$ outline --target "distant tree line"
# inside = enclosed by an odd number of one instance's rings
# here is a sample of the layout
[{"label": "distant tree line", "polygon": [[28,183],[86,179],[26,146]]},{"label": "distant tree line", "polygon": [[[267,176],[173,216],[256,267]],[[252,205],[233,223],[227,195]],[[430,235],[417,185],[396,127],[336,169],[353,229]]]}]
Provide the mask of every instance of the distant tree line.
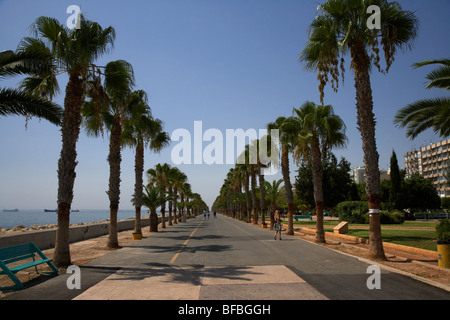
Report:
[{"label": "distant tree line", "polygon": [[[405,171],[399,169],[395,151],[393,151],[391,158],[391,165],[390,180],[381,180],[381,209],[388,211],[401,211],[406,210],[411,214],[418,211],[432,210],[441,208],[441,200],[436,189],[433,185],[431,181],[427,180],[418,174],[415,174],[409,178],[405,179]],[[335,211],[338,204],[345,201],[360,201],[367,202],[367,198],[365,190],[365,183],[358,184],[353,182],[349,174],[350,168],[350,164],[344,157],[338,162],[334,153],[328,152],[323,161],[323,173],[324,207],[328,210]],[[297,208],[310,209],[314,209],[314,199],[312,190],[311,165],[309,159],[305,159],[300,164],[294,184],[297,198],[298,197]],[[444,207],[450,207],[447,203],[444,199],[443,203]]]}]

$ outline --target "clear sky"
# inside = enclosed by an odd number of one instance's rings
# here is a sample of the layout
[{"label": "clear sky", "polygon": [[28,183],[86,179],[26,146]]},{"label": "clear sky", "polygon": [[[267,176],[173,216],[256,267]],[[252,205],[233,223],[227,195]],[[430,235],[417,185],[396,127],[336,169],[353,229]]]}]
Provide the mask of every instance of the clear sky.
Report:
[{"label": "clear sky", "polygon": [[[125,59],[133,65],[136,77],[136,89],[143,89],[148,93],[153,115],[165,122],[165,129],[170,135],[175,129],[184,128],[193,133],[194,121],[203,121],[203,131],[214,127],[224,133],[226,129],[261,129],[281,115],[290,116],[293,108],[308,100],[319,102],[318,84],[315,73],[304,71],[298,60],[298,55],[306,44],[308,26],[315,16],[318,2],[310,0],[215,0],[85,1],[79,0],[59,1],[0,0],[0,51],[16,48],[22,38],[29,35],[28,28],[39,15],[54,17],[64,24],[69,16],[65,11],[70,4],[78,5],[87,18],[98,22],[104,27],[112,25],[117,33],[114,50],[96,63],[101,66],[112,60]],[[407,151],[442,139],[430,132],[424,133],[413,141],[406,139],[405,131],[394,127],[393,118],[398,109],[420,99],[441,96],[446,92],[424,89],[425,76],[432,68],[413,69],[411,65],[416,62],[447,57],[450,52],[450,21],[448,17],[450,2],[446,0],[399,0],[404,9],[415,11],[421,23],[420,32],[412,51],[399,52],[388,75],[382,75],[374,70],[372,80],[375,113],[377,121],[376,133],[380,168],[388,169],[392,150],[396,150],[400,166],[403,167],[403,156]],[[0,117],[0,208],[56,208],[57,182],[57,166],[61,145],[60,129],[43,120],[31,119],[26,129],[24,117]],[[108,153],[108,137],[95,139],[87,137],[82,131],[78,144],[78,162],[73,207],[79,209],[107,209],[109,205],[107,196],[109,168],[106,160]],[[347,56],[345,82],[336,94],[327,89],[325,100],[346,123],[349,143],[345,150],[335,150],[338,157],[343,156],[355,167],[363,165],[361,138],[356,126],[355,93],[353,77]],[[194,191],[200,193],[207,204],[211,206],[231,165],[203,165],[179,165],[187,175]],[[130,200],[134,187],[134,152],[126,148],[123,152],[120,209],[132,209]],[[172,164],[171,151],[176,142],[159,154],[145,152],[145,170],[160,162]],[[54,100],[62,105],[67,78],[60,77],[61,93]],[[19,78],[1,81],[0,87],[15,87]],[[292,182],[295,175],[295,166],[291,166]]]}]

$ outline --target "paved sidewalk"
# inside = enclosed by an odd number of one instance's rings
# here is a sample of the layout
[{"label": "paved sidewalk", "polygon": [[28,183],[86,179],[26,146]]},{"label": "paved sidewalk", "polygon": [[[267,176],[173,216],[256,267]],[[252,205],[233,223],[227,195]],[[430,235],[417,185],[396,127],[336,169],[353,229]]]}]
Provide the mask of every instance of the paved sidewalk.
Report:
[{"label": "paved sidewalk", "polygon": [[284,300],[310,299],[319,300],[327,299],[325,297],[284,266],[214,267],[206,267],[202,268],[169,266],[148,269],[126,268],[120,270],[76,297],[75,300],[203,300],[211,299],[216,300],[246,299],[255,300],[259,299]]},{"label": "paved sidewalk", "polygon": [[7,300],[35,299],[50,300],[107,300],[111,299],[130,300],[136,299],[143,300],[231,300],[235,299],[268,300],[319,300],[366,299],[371,300],[388,299],[439,299],[450,300],[450,292],[387,270],[381,270],[381,290],[370,290],[367,286],[369,263],[290,236],[283,236],[283,241],[273,240],[273,232],[226,217],[219,216],[205,220],[199,217],[173,226],[125,247],[102,256],[81,267],[81,289],[68,290],[66,282],[71,274],[63,274],[7,296]]}]

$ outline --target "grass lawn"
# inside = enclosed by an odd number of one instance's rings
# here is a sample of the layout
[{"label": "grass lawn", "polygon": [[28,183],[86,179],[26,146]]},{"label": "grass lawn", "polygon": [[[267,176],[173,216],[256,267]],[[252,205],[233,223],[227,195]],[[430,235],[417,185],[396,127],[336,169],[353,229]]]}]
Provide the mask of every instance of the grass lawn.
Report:
[{"label": "grass lawn", "polygon": [[[436,251],[437,249],[436,242],[434,241],[435,237],[435,230],[408,230],[382,229],[382,237],[384,242],[388,242],[397,244],[419,248]],[[355,229],[349,229],[349,235],[355,236],[368,239],[369,237],[369,230]]]}]

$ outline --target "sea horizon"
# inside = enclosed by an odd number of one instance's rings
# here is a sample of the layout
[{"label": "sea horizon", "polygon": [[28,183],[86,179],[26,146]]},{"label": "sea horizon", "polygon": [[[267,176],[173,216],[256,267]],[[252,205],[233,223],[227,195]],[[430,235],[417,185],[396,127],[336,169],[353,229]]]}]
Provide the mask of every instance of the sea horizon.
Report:
[{"label": "sea horizon", "polygon": [[[4,229],[22,225],[27,228],[31,227],[33,225],[46,225],[57,224],[57,216],[56,212],[45,212],[44,209],[20,209],[16,212],[5,212],[2,210],[15,210],[13,209],[2,209],[0,212],[0,227]],[[75,211],[70,213],[70,224],[90,223],[104,221],[110,218],[110,209],[80,209],[74,208]],[[122,220],[131,218],[135,218],[135,209],[118,209],[117,220]],[[147,209],[141,209],[141,217],[149,214]],[[55,209],[47,208],[47,210],[53,210]],[[159,211],[157,215],[161,215]]]}]

